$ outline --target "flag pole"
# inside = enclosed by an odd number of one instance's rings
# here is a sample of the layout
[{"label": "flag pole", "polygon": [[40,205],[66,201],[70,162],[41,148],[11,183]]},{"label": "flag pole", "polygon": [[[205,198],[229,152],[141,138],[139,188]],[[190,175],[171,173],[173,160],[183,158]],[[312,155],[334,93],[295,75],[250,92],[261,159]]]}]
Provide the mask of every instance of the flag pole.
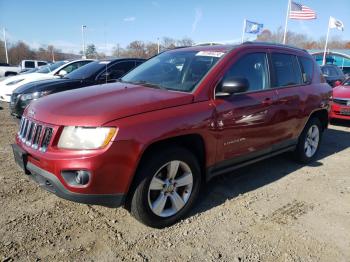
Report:
[{"label": "flag pole", "polygon": [[246,19],[244,19],[243,24],[242,34],[241,43],[243,43],[244,39],[246,24]]},{"label": "flag pole", "polygon": [[326,55],[328,42],[330,27],[330,17],[329,20],[328,26],[326,39],[325,46],[324,50],[323,59],[322,65],[325,65],[326,63]]},{"label": "flag pole", "polygon": [[287,10],[285,22],[284,33],[283,40],[283,44],[286,44],[286,40],[287,30],[288,22],[290,7],[290,1],[292,0],[288,0]]},{"label": "flag pole", "polygon": [[3,28],[4,42],[5,51],[6,57],[6,63],[8,64],[9,63],[8,56],[7,45],[6,34],[6,30],[7,29]]}]

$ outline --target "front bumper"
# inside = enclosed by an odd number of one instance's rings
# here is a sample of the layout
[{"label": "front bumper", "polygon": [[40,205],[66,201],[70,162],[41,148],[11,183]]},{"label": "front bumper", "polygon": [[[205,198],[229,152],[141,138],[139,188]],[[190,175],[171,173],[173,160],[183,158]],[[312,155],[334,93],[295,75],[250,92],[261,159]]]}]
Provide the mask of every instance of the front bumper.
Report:
[{"label": "front bumper", "polygon": [[122,194],[82,194],[71,192],[64,187],[60,181],[56,176],[38,167],[30,162],[28,162],[26,167],[29,172],[29,177],[33,179],[39,186],[52,193],[64,199],[72,201],[86,204],[99,205],[110,207],[118,207],[124,204],[125,196]]},{"label": "front bumper", "polygon": [[331,106],[331,110],[329,116],[330,119],[337,119],[350,120],[350,106],[343,105],[339,105],[339,104],[333,102]]}]

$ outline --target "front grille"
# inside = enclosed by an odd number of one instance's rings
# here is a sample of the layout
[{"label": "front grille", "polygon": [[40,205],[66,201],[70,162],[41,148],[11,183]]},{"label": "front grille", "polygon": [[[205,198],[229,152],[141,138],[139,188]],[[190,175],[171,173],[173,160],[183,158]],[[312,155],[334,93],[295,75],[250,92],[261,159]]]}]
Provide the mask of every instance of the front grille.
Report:
[{"label": "front grille", "polygon": [[52,138],[53,132],[53,128],[37,123],[24,117],[22,117],[20,124],[18,135],[19,139],[28,146],[32,147],[34,149],[44,152],[46,151],[49,145]]},{"label": "front grille", "polygon": [[334,98],[333,101],[334,103],[342,105],[347,105],[347,104],[350,100],[350,99],[346,99]]}]

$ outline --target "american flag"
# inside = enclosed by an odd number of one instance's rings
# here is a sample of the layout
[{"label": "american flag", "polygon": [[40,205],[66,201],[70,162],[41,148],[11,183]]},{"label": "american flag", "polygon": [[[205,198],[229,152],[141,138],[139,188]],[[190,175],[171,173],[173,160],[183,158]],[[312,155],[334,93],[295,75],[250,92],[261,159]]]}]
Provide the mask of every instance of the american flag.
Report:
[{"label": "american flag", "polygon": [[305,20],[316,19],[316,12],[311,9],[308,7],[295,2],[291,1],[291,5],[290,9],[289,16],[290,19]]}]

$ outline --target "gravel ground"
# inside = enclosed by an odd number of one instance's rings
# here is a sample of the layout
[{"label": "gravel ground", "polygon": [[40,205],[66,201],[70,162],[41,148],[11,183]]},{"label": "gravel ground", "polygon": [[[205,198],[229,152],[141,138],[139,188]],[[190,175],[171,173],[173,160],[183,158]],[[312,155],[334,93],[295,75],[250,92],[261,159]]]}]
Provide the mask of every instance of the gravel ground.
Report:
[{"label": "gravel ground", "polygon": [[79,204],[60,199],[39,188],[17,168],[13,160],[10,144],[13,140],[18,125],[10,116],[6,104],[0,111],[0,259],[6,261],[187,261],[350,261],[350,125],[343,122],[332,125],[325,134],[317,161],[308,166],[296,165],[288,154],[279,156],[236,171],[230,174],[213,179],[201,196],[195,209],[186,219],[167,229],[157,230],[143,226],[134,219],[122,208],[115,209]]}]

